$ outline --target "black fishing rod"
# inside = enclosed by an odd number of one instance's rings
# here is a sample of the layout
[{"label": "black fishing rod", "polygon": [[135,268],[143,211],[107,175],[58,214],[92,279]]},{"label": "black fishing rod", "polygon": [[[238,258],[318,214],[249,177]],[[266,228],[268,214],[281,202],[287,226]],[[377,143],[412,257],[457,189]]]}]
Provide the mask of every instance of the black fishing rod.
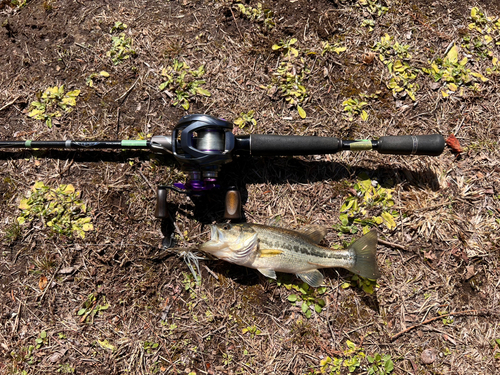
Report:
[{"label": "black fishing rod", "polygon": [[444,137],[439,134],[423,135],[383,136],[376,140],[343,140],[331,137],[267,135],[258,134],[235,136],[232,132],[233,124],[225,120],[202,114],[185,115],[175,127],[171,135],[157,135],[148,140],[83,141],[72,140],[56,141],[0,141],[0,148],[63,149],[145,149],[160,153],[171,153],[179,163],[182,170],[187,173],[187,183],[175,183],[171,186],[159,186],[156,217],[166,217],[166,189],[172,189],[178,192],[196,196],[219,186],[217,182],[218,173],[222,165],[231,162],[233,155],[274,156],[315,155],[333,154],[342,151],[365,151],[374,150],[382,154],[438,156],[443,152],[445,145]]}]

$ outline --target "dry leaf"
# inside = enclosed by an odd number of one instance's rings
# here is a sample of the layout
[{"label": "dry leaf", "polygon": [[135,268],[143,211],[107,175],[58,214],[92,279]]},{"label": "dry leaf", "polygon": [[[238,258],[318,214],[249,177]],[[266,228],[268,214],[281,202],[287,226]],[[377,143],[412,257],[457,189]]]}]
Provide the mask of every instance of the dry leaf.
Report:
[{"label": "dry leaf", "polygon": [[446,144],[451,148],[453,152],[458,153],[464,152],[463,151],[459,142],[454,135],[455,134],[450,134],[450,135],[446,140]]},{"label": "dry leaf", "polygon": [[371,52],[364,54],[362,59],[363,63],[367,65],[371,65],[373,62],[375,57],[375,53]]},{"label": "dry leaf", "polygon": [[43,275],[42,275],[39,280],[39,286],[40,290],[44,290],[48,283],[48,282],[47,278]]},{"label": "dry leaf", "polygon": [[468,280],[472,278],[475,274],[474,266],[472,265],[468,266],[466,266],[466,274],[465,279]]}]

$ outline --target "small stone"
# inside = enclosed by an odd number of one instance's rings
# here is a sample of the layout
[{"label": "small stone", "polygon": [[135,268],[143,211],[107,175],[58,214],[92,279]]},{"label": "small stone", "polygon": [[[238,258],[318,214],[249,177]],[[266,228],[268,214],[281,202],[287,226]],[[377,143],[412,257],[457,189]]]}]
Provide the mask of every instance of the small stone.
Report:
[{"label": "small stone", "polygon": [[437,358],[436,353],[434,349],[425,349],[421,354],[421,359],[424,364],[432,364],[436,359]]},{"label": "small stone", "polygon": [[435,83],[431,83],[430,88],[434,91],[438,90],[441,86],[442,85],[438,82],[433,82]]}]

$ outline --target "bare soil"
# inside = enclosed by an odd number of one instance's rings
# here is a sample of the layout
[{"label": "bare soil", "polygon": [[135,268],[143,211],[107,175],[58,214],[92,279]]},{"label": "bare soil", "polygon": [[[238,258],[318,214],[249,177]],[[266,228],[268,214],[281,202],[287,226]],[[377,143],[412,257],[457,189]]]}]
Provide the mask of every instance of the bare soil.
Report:
[{"label": "bare soil", "polygon": [[[499,280],[500,173],[499,75],[486,73],[500,56],[499,31],[491,31],[492,39],[485,47],[491,55],[481,55],[481,45],[467,50],[465,36],[484,38],[471,28],[471,7],[478,6],[487,16],[500,17],[498,1],[366,0],[278,0],[261,4],[272,11],[272,28],[265,24],[263,15],[253,18],[244,15],[235,0],[134,1],[29,0],[25,2],[3,0],[0,6],[0,140],[130,139],[170,134],[179,118],[189,113],[205,113],[232,121],[253,109],[256,122],[234,130],[239,134],[317,135],[351,139],[371,139],[386,135],[454,133],[464,150],[460,155],[447,148],[439,157],[381,155],[374,152],[302,157],[237,158],[220,171],[221,188],[196,201],[171,192],[168,205],[175,225],[154,218],[156,186],[185,180],[173,157],[145,152],[0,150],[0,374],[72,373],[83,374],[350,374],[369,374],[373,365],[360,353],[389,355],[395,367],[379,374],[494,374],[500,372]],[[209,238],[209,224],[222,221],[224,188],[235,184],[242,194],[245,221],[265,224],[275,217],[292,229],[315,223],[330,228],[322,245],[331,247],[359,238],[360,233],[338,233],[340,209],[362,173],[393,190],[396,227],[376,226],[383,243],[378,244],[378,260],[382,274],[372,294],[356,286],[348,270],[325,270],[325,307],[307,319],[299,303],[291,303],[288,296],[299,293],[282,285],[300,281],[280,274],[279,284],[252,270],[215,260],[200,260],[201,282],[197,286],[184,259],[161,247],[172,230],[180,247],[193,247]],[[459,59],[468,56],[467,68],[487,78],[460,93],[420,71],[415,99],[387,88],[391,74],[374,47],[387,33],[412,53],[405,61],[417,69],[429,68],[437,58],[444,58],[454,44],[459,48]],[[72,183],[88,207],[94,228],[83,238],[55,234],[40,218],[18,226],[19,204],[38,180],[52,187]],[[175,94],[158,88],[165,79],[160,73],[177,59],[195,69],[204,65],[204,87],[211,95],[190,97],[188,111],[175,104]],[[63,85],[66,91],[81,90],[73,110],[55,119],[53,127],[27,115],[46,88]],[[295,105],[289,105],[273,78],[283,61],[292,63],[294,75],[307,68],[301,83],[307,89],[308,97],[301,104],[308,115],[302,120]],[[132,41],[133,55],[114,64],[108,53],[120,32]],[[357,112],[350,121],[342,103],[351,98],[366,102],[367,121]],[[286,51],[272,46],[296,38],[297,57],[286,57]],[[342,361],[339,370],[320,362],[328,357]],[[241,2],[248,9],[259,9],[257,0]],[[324,52],[324,42],[346,49]],[[128,27],[111,31],[118,20]],[[359,366],[346,366],[353,359],[359,360]]]}]

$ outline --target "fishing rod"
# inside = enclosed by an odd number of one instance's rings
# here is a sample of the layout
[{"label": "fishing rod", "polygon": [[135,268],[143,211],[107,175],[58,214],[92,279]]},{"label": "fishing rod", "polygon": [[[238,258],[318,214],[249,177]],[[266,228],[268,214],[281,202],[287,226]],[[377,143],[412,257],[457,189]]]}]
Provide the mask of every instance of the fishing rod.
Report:
[{"label": "fishing rod", "polygon": [[[192,196],[200,196],[205,192],[218,187],[217,178],[222,165],[231,162],[233,155],[274,156],[318,155],[333,154],[342,151],[363,151],[374,150],[382,154],[438,156],[443,152],[445,145],[444,137],[440,134],[422,135],[383,136],[376,140],[342,140],[334,137],[269,135],[259,134],[236,136],[232,133],[233,124],[228,121],[203,114],[193,114],[182,117],[170,135],[157,135],[148,140],[79,141],[75,140],[43,141],[30,140],[22,141],[0,141],[0,148],[63,149],[111,149],[130,150],[144,149],[163,154],[173,154],[182,169],[187,175],[186,182],[158,186],[156,218],[168,218],[167,201],[167,189]],[[226,196],[226,209],[225,218],[238,218],[238,211],[241,207],[239,193],[233,188]]]}]

